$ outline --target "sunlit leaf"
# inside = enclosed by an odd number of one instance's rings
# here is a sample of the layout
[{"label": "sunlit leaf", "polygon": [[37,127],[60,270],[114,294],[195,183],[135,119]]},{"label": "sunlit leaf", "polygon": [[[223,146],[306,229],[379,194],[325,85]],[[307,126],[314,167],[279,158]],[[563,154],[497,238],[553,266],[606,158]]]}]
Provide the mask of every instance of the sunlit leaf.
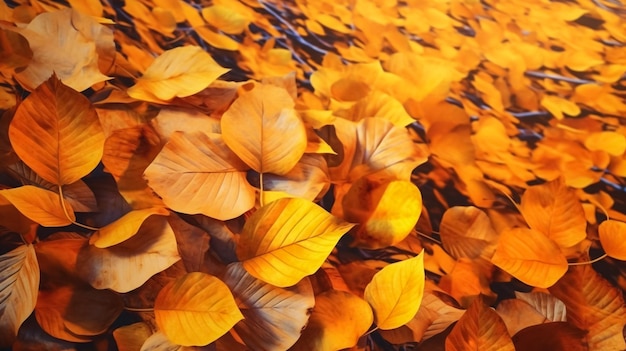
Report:
[{"label": "sunlit leaf", "polygon": [[626,136],[615,132],[607,131],[591,133],[585,140],[585,145],[589,150],[594,151],[598,150],[605,151],[611,155],[615,156],[619,156],[623,154],[626,150]]},{"label": "sunlit leaf", "polygon": [[504,323],[497,313],[483,302],[481,298],[477,298],[462,317],[452,330],[446,339],[445,344],[446,351],[464,351],[468,350],[495,351],[515,351],[515,348]]},{"label": "sunlit leaf", "polygon": [[453,257],[457,258],[461,257],[474,258],[481,256],[485,251],[489,247],[495,242],[497,235],[487,215],[481,210],[472,206],[466,207],[456,206],[448,209],[444,214],[441,220],[440,227],[440,233],[443,246]]},{"label": "sunlit leaf", "polygon": [[10,347],[13,343],[21,325],[34,310],[37,299],[40,277],[39,267],[33,246],[31,245],[22,245],[0,256],[0,347]]},{"label": "sunlit leaf", "polygon": [[143,222],[137,233],[121,243],[104,249],[89,245],[84,246],[78,254],[77,274],[97,289],[109,289],[119,292],[127,292],[137,288],[143,284],[153,275],[164,270],[169,267],[180,259],[177,249],[175,236],[165,216],[151,216]]},{"label": "sunlit leaf", "polygon": [[226,146],[221,135],[198,132],[191,134],[176,132],[171,137],[164,147],[144,173],[150,187],[163,198],[164,203],[173,210],[184,213],[192,214],[201,213],[214,218],[223,220],[235,218],[254,206],[254,190],[246,179],[247,166],[231,151]]},{"label": "sunlit leaf", "polygon": [[11,144],[21,160],[40,176],[47,181],[54,184],[61,185],[74,183],[94,169],[98,164],[102,156],[104,141],[104,136],[96,112],[87,98],[60,82],[56,76],[52,76],[40,86],[20,104],[10,124],[8,132]]},{"label": "sunlit leaf", "polygon": [[59,195],[53,192],[30,185],[10,189],[0,190],[0,195],[5,198],[23,214],[30,219],[44,226],[53,227],[59,227],[71,224],[75,217],[73,210],[67,202],[65,205],[68,215],[66,216],[62,206]]},{"label": "sunlit leaf", "polygon": [[300,336],[302,330],[308,322],[310,311],[315,304],[312,287],[308,279],[304,279],[294,286],[289,288],[279,288],[263,282],[253,277],[245,271],[241,263],[232,263],[226,270],[224,281],[229,287],[234,296],[245,319],[237,323],[234,327],[235,332],[251,349],[272,351],[285,350],[292,346]]},{"label": "sunlit leaf", "polygon": [[377,249],[396,244],[404,239],[414,228],[421,214],[422,206],[422,200],[420,190],[410,181],[396,180],[379,184],[362,178],[353,184],[349,191],[343,198],[342,202],[344,217],[347,221],[361,223],[356,228],[354,245],[372,249]]},{"label": "sunlit leaf", "polygon": [[208,53],[196,46],[185,46],[169,50],[155,59],[133,87],[129,88],[127,92],[130,96],[136,99],[154,102],[163,102],[176,97],[185,97],[196,94],[229,70],[218,65]]},{"label": "sunlit leaf", "polygon": [[214,5],[202,9],[202,16],[206,19],[209,24],[217,28],[224,33],[233,34],[239,34],[248,26],[249,20],[244,16],[237,12],[232,8],[222,5]]},{"label": "sunlit leaf", "polygon": [[420,306],[424,292],[424,286],[425,272],[424,274],[423,252],[416,257],[388,265],[376,274],[366,288],[364,293],[364,297],[372,307],[374,313],[376,326],[381,329],[385,330],[399,327],[410,321],[416,314]]},{"label": "sunlit leaf", "polygon": [[611,257],[621,260],[626,260],[626,223],[610,219],[601,223],[598,228],[598,232],[601,244],[605,252]]},{"label": "sunlit leaf", "polygon": [[165,209],[156,207],[140,210],[131,211],[116,221],[106,226],[101,228],[91,236],[89,242],[96,247],[101,248],[106,248],[120,243],[126,240],[136,234],[140,227],[146,219],[152,215],[167,215],[170,213]]},{"label": "sunlit leaf", "polygon": [[571,267],[567,274],[552,287],[550,288],[550,292],[564,303],[567,309],[567,321],[577,328],[587,331],[584,339],[590,350],[619,350],[626,349],[626,343],[621,333],[626,323],[626,309],[622,292],[613,286],[596,272],[590,264]]},{"label": "sunlit leaf", "polygon": [[154,307],[157,325],[162,332],[174,343],[185,346],[204,345],[211,343],[229,330],[240,320],[244,318],[239,309],[227,285],[214,276],[194,271],[166,285],[159,293],[156,299]]},{"label": "sunlit leaf", "polygon": [[540,185],[533,186],[528,188],[522,197],[520,208],[522,214],[530,227],[535,230],[544,234],[562,247],[570,247],[582,241],[586,236],[586,221],[583,209],[573,189],[568,188],[560,177],[559,179]]},{"label": "sunlit leaf", "polygon": [[315,305],[308,324],[301,337],[290,350],[295,351],[334,351],[352,347],[356,345],[359,338],[366,333],[372,324],[374,317],[371,309],[366,301],[348,292],[334,290],[330,290],[316,296]]},{"label": "sunlit leaf", "polygon": [[[240,91],[241,94],[223,115],[221,121],[221,126],[224,140],[227,146],[248,165],[257,172],[267,172],[283,175],[291,170],[302,156],[307,146],[306,130],[304,124],[294,109],[293,99],[285,89],[276,86],[264,84],[265,85],[256,85],[249,91]],[[289,134],[289,138],[283,137]]]},{"label": "sunlit leaf", "polygon": [[533,229],[519,228],[515,228],[503,231],[499,239],[496,251],[492,258],[492,263],[504,270],[523,282],[532,286],[546,288],[553,285],[557,281],[564,275],[568,268],[567,261],[557,245],[543,234]]},{"label": "sunlit leaf", "polygon": [[253,276],[275,286],[285,287],[294,285],[304,277],[314,273],[322,264],[343,234],[349,230],[353,225],[345,222],[333,216],[318,206],[306,200],[297,198],[283,198],[275,201],[259,209],[246,221],[237,246],[237,256],[243,263],[243,267]]}]

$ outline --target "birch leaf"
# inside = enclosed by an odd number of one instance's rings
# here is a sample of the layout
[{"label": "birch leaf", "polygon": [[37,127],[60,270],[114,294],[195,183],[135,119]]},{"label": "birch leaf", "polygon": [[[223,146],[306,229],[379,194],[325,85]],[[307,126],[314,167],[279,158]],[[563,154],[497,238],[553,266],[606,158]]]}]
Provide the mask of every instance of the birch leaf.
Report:
[{"label": "birch leaf", "polygon": [[283,198],[266,205],[255,212],[246,222],[237,245],[237,256],[242,262],[245,269],[253,276],[266,282],[279,287],[286,287],[294,285],[303,278],[314,273],[322,264],[343,234],[349,230],[353,225],[336,218],[318,206],[306,200],[297,198]]},{"label": "birch leaf", "polygon": [[198,272],[192,272],[168,284],[159,292],[154,305],[156,321],[159,328],[173,343],[185,346],[200,346],[208,344],[216,340],[228,331],[239,321],[244,318],[239,309],[227,285],[214,276]]}]

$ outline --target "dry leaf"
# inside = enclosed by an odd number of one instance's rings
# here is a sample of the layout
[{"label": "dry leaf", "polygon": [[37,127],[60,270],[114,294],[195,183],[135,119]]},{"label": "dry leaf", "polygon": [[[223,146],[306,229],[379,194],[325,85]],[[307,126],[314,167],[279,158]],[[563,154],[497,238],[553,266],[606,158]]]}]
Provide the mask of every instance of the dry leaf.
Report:
[{"label": "dry leaf", "polygon": [[0,190],[0,195],[6,199],[23,214],[30,219],[44,226],[53,227],[59,227],[69,225],[76,219],[73,210],[68,203],[65,203],[65,208],[67,215],[63,209],[59,195],[53,192],[30,185],[10,189]]},{"label": "dry leaf", "polygon": [[599,224],[598,231],[600,241],[604,250],[608,256],[621,260],[626,260],[626,223],[609,219]]},{"label": "dry leaf", "polygon": [[447,209],[441,220],[440,227],[440,233],[443,246],[453,257],[458,258],[463,257],[472,258],[476,258],[483,255],[489,257],[491,253],[486,251],[496,242],[497,235],[487,215],[481,210],[472,206],[464,207],[457,206]]},{"label": "dry leaf", "polygon": [[106,226],[101,228],[92,235],[88,242],[98,248],[106,248],[120,243],[135,235],[145,220],[152,215],[169,215],[168,211],[162,208],[157,207],[140,210],[131,211],[116,221]]}]

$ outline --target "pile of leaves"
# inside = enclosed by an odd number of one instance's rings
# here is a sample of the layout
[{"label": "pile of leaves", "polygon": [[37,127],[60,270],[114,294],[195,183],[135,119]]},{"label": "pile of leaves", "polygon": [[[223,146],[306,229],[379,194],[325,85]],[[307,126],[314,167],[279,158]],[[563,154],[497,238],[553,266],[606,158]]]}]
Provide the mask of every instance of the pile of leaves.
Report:
[{"label": "pile of leaves", "polygon": [[247,0],[181,1],[170,0],[82,1],[27,0],[0,2],[0,347],[16,350],[398,350],[624,350],[626,272],[620,260],[626,260],[626,49],[626,9],[617,2],[594,0],[536,1],[488,0],[484,1],[360,0],[347,2]]}]

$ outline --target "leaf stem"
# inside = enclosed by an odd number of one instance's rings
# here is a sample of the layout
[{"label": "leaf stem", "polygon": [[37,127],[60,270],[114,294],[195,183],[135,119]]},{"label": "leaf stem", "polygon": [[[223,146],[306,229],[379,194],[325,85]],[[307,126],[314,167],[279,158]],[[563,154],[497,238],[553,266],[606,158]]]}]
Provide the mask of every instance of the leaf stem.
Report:
[{"label": "leaf stem", "polygon": [[379,329],[378,326],[375,326],[375,327],[366,332],[363,336],[367,336],[371,334]]},{"label": "leaf stem", "polygon": [[261,207],[265,206],[264,205],[264,199],[263,201],[264,195],[264,191],[263,176],[263,172],[260,172],[259,175],[260,187],[260,191],[259,202]]},{"label": "leaf stem", "polygon": [[595,263],[600,261],[608,256],[609,255],[605,253],[605,254],[590,261],[582,262],[574,262],[568,263],[568,266],[577,266],[591,264]]},{"label": "leaf stem", "polygon": [[60,200],[61,206],[66,217],[71,223],[80,227],[90,230],[94,231],[98,231],[100,229],[86,225],[79,223],[74,220],[72,220],[67,210],[63,194],[62,186],[58,185]]},{"label": "leaf stem", "polygon": [[124,306],[124,309],[131,312],[154,312],[154,308],[137,308]]},{"label": "leaf stem", "polygon": [[416,232],[418,235],[423,237],[440,245],[442,245],[442,243],[441,241],[434,238],[430,236],[429,235],[416,230]]}]

